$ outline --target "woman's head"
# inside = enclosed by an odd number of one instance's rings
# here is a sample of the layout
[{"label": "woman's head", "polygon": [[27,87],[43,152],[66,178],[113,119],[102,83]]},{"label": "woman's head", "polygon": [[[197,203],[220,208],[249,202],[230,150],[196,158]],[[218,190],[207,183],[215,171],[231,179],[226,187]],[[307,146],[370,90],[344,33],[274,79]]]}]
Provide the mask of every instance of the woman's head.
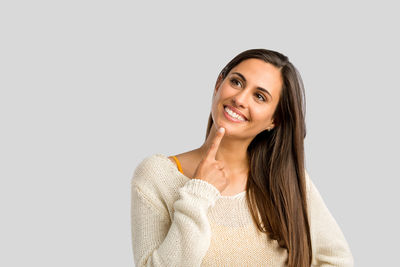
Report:
[{"label": "woman's head", "polygon": [[[243,52],[234,57],[221,71],[217,79],[214,90],[212,108],[209,120],[209,124],[208,131],[212,124],[217,128],[223,126],[226,130],[226,135],[233,135],[243,138],[250,138],[251,140],[259,133],[270,130],[275,133],[294,113],[304,113],[305,107],[303,106],[304,98],[304,91],[301,77],[296,69],[285,55],[275,51],[263,49],[252,49]],[[245,117],[245,121],[236,123],[229,120],[224,113],[225,106],[230,107]],[[298,117],[297,124],[303,124],[302,117]]]}]

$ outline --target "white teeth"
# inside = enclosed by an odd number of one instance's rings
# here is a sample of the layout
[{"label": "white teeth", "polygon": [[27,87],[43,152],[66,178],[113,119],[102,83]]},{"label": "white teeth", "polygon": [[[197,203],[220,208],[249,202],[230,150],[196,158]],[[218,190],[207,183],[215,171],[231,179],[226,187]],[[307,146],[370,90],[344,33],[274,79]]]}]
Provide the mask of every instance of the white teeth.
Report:
[{"label": "white teeth", "polygon": [[227,107],[225,107],[225,111],[231,116],[234,118],[239,119],[237,120],[245,121],[246,119],[234,112]]}]

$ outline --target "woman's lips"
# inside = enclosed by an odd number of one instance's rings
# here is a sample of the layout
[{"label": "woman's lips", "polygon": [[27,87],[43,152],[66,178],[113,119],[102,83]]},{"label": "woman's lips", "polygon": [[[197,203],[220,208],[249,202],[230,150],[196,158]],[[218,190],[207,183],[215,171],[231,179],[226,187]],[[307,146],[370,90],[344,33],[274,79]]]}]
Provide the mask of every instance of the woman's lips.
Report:
[{"label": "woman's lips", "polygon": [[[246,118],[245,121],[240,120],[232,117],[225,111],[225,105],[223,111],[225,117],[229,120],[233,122],[240,123],[246,122],[247,120]],[[229,106],[228,107],[229,109]]]},{"label": "woman's lips", "polygon": [[234,112],[241,116],[246,120],[248,120],[246,116],[243,116],[245,115],[240,112],[240,111],[233,107],[228,105],[225,105],[224,108],[227,107]]}]

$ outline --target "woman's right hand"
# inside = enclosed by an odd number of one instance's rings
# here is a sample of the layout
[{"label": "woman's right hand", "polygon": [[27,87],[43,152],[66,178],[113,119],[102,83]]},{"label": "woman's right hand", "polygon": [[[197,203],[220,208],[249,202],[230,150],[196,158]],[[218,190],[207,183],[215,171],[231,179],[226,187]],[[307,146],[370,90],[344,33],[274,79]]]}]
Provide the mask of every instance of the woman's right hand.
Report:
[{"label": "woman's right hand", "polygon": [[[225,132],[225,128],[220,128],[216,133],[215,137],[212,141],[211,145],[207,152],[205,157],[201,160],[194,173],[193,179],[199,179],[207,182],[211,184],[217,188],[221,192],[229,185],[229,181],[226,176],[226,172],[224,170],[224,166],[223,162],[216,160],[216,154],[218,150],[221,141],[223,137]],[[222,132],[219,130],[223,129]]]}]

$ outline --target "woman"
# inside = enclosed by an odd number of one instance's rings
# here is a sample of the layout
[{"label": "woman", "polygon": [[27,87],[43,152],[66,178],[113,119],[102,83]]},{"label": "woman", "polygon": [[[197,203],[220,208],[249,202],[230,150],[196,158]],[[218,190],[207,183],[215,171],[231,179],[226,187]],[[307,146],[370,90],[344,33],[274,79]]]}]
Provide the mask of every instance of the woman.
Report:
[{"label": "woman", "polygon": [[304,163],[305,113],[303,84],[299,73],[286,56],[274,51],[263,49],[251,49],[241,53],[229,62],[219,75],[213,92],[212,107],[207,129],[206,139],[201,147],[178,155],[168,157],[162,154],[157,154],[147,157],[137,166],[132,179],[132,236],[134,257],[136,266],[311,266],[353,266],[353,257],[341,230],[327,208],[305,169]]}]

